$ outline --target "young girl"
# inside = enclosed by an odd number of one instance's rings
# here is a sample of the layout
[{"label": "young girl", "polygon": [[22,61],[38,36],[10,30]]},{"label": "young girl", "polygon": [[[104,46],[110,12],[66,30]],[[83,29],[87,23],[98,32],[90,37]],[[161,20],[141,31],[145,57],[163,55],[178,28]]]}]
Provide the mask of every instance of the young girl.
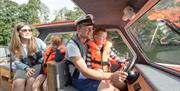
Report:
[{"label": "young girl", "polygon": [[[12,34],[11,38],[10,47],[11,55],[14,62],[15,60],[15,64],[17,68],[15,75],[13,79],[13,83],[12,88],[13,91],[32,91],[32,86],[37,79],[36,78],[40,73],[42,60],[43,60],[42,58],[45,47],[46,49],[46,44],[41,40],[37,38],[35,38],[32,34],[32,30],[31,26],[25,23],[21,22],[22,23],[19,23],[15,26],[13,31]],[[25,85],[26,82],[26,87]]]},{"label": "young girl", "polygon": [[52,36],[50,40],[50,44],[45,50],[44,57],[43,66],[43,70],[42,74],[37,77],[38,78],[40,79],[38,80],[37,84],[33,84],[33,88],[36,88],[32,90],[34,91],[37,91],[41,84],[43,83],[43,91],[47,91],[47,62],[51,61],[55,61],[57,62],[62,61],[64,60],[65,52],[65,45],[63,43],[63,38],[57,35],[53,35],[55,36]]}]

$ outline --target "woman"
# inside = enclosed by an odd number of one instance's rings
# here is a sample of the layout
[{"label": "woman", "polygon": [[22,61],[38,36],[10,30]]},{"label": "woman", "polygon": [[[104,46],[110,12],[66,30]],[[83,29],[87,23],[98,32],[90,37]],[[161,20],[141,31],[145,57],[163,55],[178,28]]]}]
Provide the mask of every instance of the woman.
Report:
[{"label": "woman", "polygon": [[57,35],[53,35],[55,36],[52,36],[50,40],[50,44],[45,50],[44,55],[43,68],[43,72],[41,73],[44,73],[40,75],[36,78],[39,78],[38,82],[36,83],[38,84],[33,84],[33,89],[34,87],[33,91],[38,91],[38,89],[43,82],[43,91],[47,91],[47,62],[52,61],[56,60],[54,61],[59,62],[65,60],[64,55],[65,57],[65,51],[66,49],[64,44],[63,43],[63,38]]},{"label": "woman", "polygon": [[[10,45],[10,49],[13,61],[15,61],[15,65],[17,66],[17,69],[14,77],[13,80],[12,90],[15,91],[32,91],[32,85],[35,84],[36,77],[40,74],[42,59],[43,58],[42,55],[46,46],[46,45],[43,41],[39,39],[34,37],[32,34],[32,30],[31,26],[25,23],[21,22],[22,23],[19,23],[15,26],[13,31],[12,33]],[[26,87],[25,85],[26,82]]]}]

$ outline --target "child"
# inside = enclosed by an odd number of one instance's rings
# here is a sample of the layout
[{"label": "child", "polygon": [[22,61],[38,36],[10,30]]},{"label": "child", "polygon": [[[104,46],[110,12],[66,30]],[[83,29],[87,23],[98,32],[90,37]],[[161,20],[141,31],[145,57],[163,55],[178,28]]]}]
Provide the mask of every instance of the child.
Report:
[{"label": "child", "polygon": [[39,83],[34,85],[33,85],[35,89],[34,90],[34,91],[38,91],[37,90],[42,82],[44,81],[43,86],[43,91],[47,91],[47,62],[54,61],[59,62],[64,60],[65,52],[65,47],[63,43],[63,38],[57,35],[55,35],[51,37],[50,41],[50,45],[45,49],[44,58],[42,72],[42,74],[38,76],[39,78]]}]

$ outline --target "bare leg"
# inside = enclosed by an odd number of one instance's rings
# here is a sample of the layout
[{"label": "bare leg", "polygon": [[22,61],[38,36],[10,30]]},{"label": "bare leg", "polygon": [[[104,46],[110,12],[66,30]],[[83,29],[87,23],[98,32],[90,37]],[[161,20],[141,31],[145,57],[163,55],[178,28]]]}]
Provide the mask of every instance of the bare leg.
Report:
[{"label": "bare leg", "polygon": [[27,79],[25,91],[32,91],[32,84],[34,83],[35,79],[36,78],[31,77]]},{"label": "bare leg", "polygon": [[27,80],[23,79],[17,79],[13,81],[12,87],[12,91],[24,91],[25,85],[25,81]]},{"label": "bare leg", "polygon": [[43,91],[48,91],[47,80],[47,78],[46,78],[43,84]]},{"label": "bare leg", "polygon": [[42,74],[38,75],[40,76],[37,76],[32,86],[32,91],[38,91],[38,89],[39,89],[41,85],[44,81],[46,78],[46,76]]},{"label": "bare leg", "polygon": [[126,86],[125,82],[117,81],[112,84],[117,88],[122,91],[125,91],[126,90]]},{"label": "bare leg", "polygon": [[[126,91],[126,83],[121,81],[117,81],[113,82],[114,87],[115,87],[122,91]],[[126,66],[127,66],[128,62],[124,63],[126,64],[121,64],[121,68],[118,70],[123,71]]]},{"label": "bare leg", "polygon": [[111,82],[109,81],[102,80],[99,86],[97,91],[119,91],[119,89],[113,86]]}]

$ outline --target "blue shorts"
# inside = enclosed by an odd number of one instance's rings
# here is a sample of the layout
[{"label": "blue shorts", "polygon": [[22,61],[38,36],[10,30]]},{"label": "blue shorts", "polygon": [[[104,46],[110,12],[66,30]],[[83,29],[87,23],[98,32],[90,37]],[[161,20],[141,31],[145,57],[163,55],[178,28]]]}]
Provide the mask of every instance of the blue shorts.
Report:
[{"label": "blue shorts", "polygon": [[98,85],[99,87],[100,81],[99,80],[95,80],[91,79],[87,78],[89,79],[72,79],[72,83],[74,87],[81,91],[97,91]]}]

